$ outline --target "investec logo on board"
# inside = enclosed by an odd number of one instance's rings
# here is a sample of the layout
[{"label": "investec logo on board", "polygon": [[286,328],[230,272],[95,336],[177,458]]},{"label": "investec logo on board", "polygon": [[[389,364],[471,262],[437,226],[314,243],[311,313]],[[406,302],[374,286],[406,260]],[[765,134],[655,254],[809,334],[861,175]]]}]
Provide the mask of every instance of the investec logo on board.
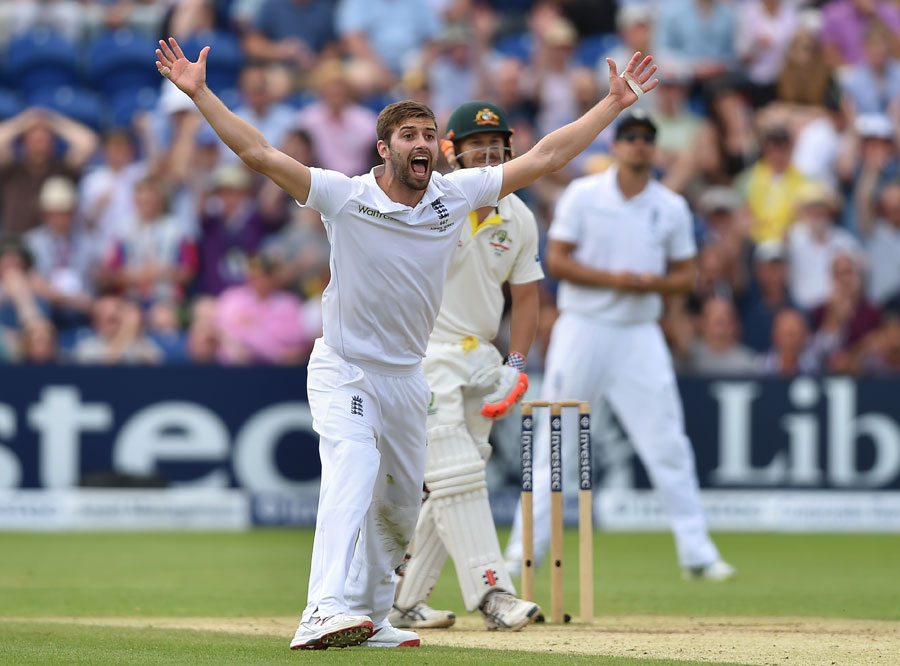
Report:
[{"label": "investec logo on board", "polygon": [[557,415],[551,418],[550,447],[551,492],[562,492],[562,487],[561,441],[561,417]]},{"label": "investec logo on board", "polygon": [[521,446],[521,463],[522,491],[531,492],[533,488],[533,478],[532,474],[533,464],[532,454],[533,446],[533,420],[530,414],[522,417]]},{"label": "investec logo on board", "polygon": [[580,490],[592,490],[592,460],[590,426],[590,417],[586,414],[581,414],[579,418],[579,464],[580,486]]}]

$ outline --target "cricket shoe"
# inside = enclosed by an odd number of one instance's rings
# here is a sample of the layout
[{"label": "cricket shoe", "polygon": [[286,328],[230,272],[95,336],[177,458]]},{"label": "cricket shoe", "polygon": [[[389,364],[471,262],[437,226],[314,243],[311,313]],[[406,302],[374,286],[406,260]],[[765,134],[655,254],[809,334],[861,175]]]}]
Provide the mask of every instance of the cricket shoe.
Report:
[{"label": "cricket shoe", "polygon": [[358,645],[367,640],[373,634],[373,624],[369,616],[350,616],[343,613],[339,613],[331,616],[324,617],[314,614],[306,621],[301,621],[293,639],[290,644],[290,649],[325,649],[329,647],[336,647],[340,648]]},{"label": "cricket shoe", "polygon": [[514,594],[498,590],[490,593],[486,596],[479,608],[484,622],[488,630],[517,631],[536,619],[540,609],[538,605],[533,602],[518,599]]},{"label": "cricket shoe", "polygon": [[708,580],[718,582],[729,580],[737,575],[737,570],[730,564],[722,560],[717,560],[709,564],[693,567],[687,567],[683,569],[683,578],[686,580]]},{"label": "cricket shoe", "polygon": [[419,602],[410,608],[404,609],[394,605],[388,615],[388,620],[393,627],[404,628],[444,628],[452,626],[457,618],[453,612],[433,609],[423,602]]},{"label": "cricket shoe", "polygon": [[389,623],[387,623],[375,630],[367,640],[361,644],[365,647],[393,648],[400,647],[416,647],[420,646],[420,641],[419,637],[416,633],[396,628]]}]

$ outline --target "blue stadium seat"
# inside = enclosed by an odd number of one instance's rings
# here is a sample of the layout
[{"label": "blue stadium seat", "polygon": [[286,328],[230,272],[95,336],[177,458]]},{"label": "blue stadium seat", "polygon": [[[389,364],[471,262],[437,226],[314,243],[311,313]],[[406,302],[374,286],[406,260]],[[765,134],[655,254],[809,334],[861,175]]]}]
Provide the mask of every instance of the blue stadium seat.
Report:
[{"label": "blue stadium seat", "polygon": [[534,40],[531,33],[522,33],[504,36],[496,41],[493,47],[495,51],[504,56],[516,58],[524,62],[529,62],[534,46]]},{"label": "blue stadium seat", "polygon": [[617,34],[612,33],[610,34],[601,34],[588,36],[581,40],[577,46],[575,51],[574,58],[577,64],[587,67],[595,67],[600,59],[607,56],[612,50],[621,45],[621,41]]},{"label": "blue stadium seat", "polygon": [[89,89],[69,86],[51,88],[44,88],[33,92],[28,98],[28,106],[37,106],[55,110],[88,126],[95,130],[99,131],[105,126],[106,113],[104,105],[98,95]]},{"label": "blue stadium seat", "polygon": [[246,61],[237,37],[232,33],[224,31],[208,31],[192,35],[180,42],[183,52],[190,60],[195,60],[204,46],[211,46],[207,64],[207,84],[213,91],[218,93],[226,89],[236,87],[239,73]]},{"label": "blue stadium seat", "polygon": [[7,89],[0,89],[0,120],[4,120],[13,117],[25,109],[24,101],[18,93]]},{"label": "blue stadium seat", "polygon": [[111,97],[126,90],[136,91],[146,87],[159,87],[160,77],[155,65],[155,50],[158,46],[157,42],[147,35],[137,31],[122,29],[101,33],[90,43],[85,74],[85,83]]},{"label": "blue stadium seat", "polygon": [[136,89],[129,89],[116,94],[111,98],[109,106],[109,112],[106,118],[106,125],[118,128],[131,128],[134,116],[137,112],[153,110],[157,105],[159,94],[159,86]]},{"label": "blue stadium seat", "polygon": [[62,35],[46,29],[36,29],[17,36],[10,41],[6,55],[5,76],[9,83],[27,95],[39,89],[60,86],[69,86],[77,83],[78,73],[78,52],[76,46]]}]

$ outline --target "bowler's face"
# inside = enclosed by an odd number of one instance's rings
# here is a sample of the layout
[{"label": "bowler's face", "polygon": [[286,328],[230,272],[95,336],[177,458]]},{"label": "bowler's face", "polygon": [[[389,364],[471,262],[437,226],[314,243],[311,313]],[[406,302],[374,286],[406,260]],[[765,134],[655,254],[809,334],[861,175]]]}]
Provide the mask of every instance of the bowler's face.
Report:
[{"label": "bowler's face", "polygon": [[393,133],[389,145],[384,144],[381,151],[389,151],[387,158],[396,178],[404,185],[415,190],[423,190],[427,188],[436,159],[438,150],[437,129],[433,121],[427,117],[405,119]]}]

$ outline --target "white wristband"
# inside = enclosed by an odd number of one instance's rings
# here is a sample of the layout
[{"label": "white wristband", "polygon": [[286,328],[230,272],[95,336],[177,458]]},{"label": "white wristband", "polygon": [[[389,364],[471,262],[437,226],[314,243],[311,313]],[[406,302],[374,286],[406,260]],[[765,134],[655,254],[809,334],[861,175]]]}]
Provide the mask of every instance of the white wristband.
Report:
[{"label": "white wristband", "polygon": [[620,76],[627,82],[629,86],[638,98],[642,97],[644,93],[638,81],[635,79],[633,75],[627,72],[623,72]]}]

